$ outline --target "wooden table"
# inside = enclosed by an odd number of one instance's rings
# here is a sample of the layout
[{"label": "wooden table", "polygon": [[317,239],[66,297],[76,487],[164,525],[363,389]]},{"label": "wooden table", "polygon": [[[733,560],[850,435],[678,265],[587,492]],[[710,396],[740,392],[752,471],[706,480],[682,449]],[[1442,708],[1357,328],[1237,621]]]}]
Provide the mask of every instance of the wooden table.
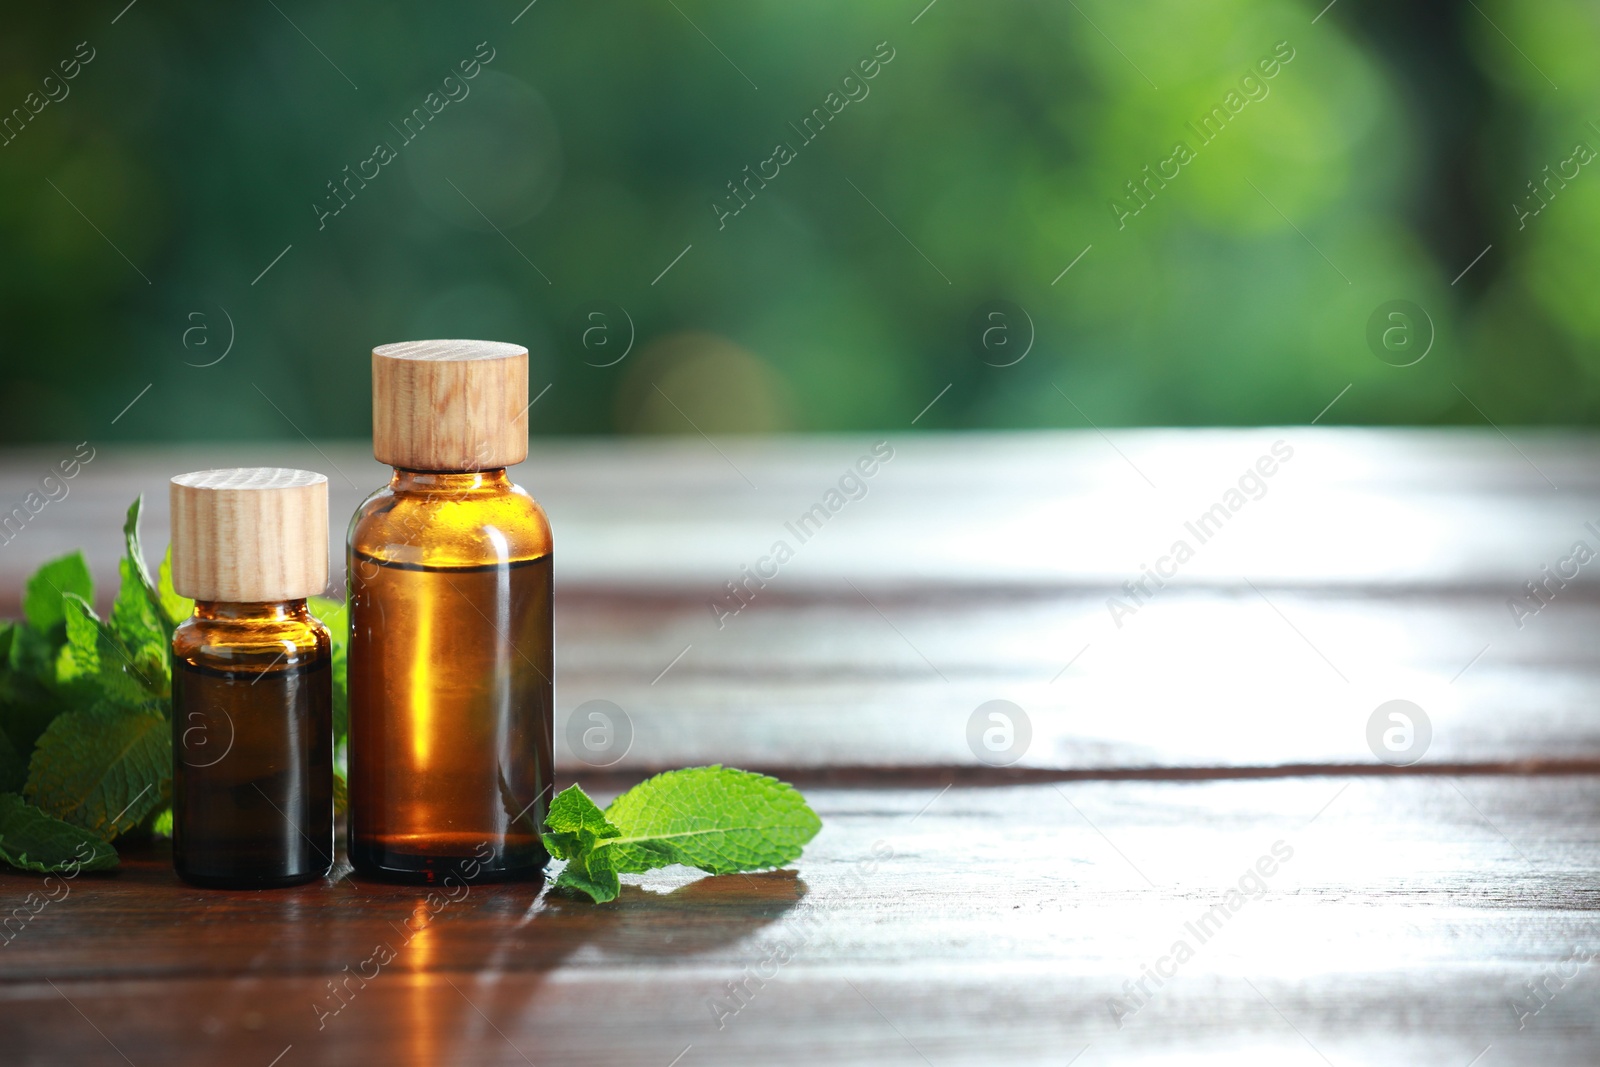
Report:
[{"label": "wooden table", "polygon": [[[659,871],[604,908],[561,899],[534,885],[483,887],[436,908],[417,890],[359,882],[342,863],[326,883],[278,893],[207,893],[177,883],[160,849],[130,855],[116,875],[80,877],[0,952],[0,1043],[9,1064],[455,1064],[971,1063],[1594,1064],[1600,1053],[1600,781],[1599,560],[1537,602],[1524,596],[1582,540],[1599,552],[1600,438],[1578,435],[1292,429],[966,436],[890,434],[893,457],[828,498],[876,438],[682,439],[543,444],[516,474],[550,509],[558,543],[558,751],[563,777],[608,796],[655,769],[715,760],[777,773],[804,788],[825,826],[793,871],[713,878]],[[121,510],[137,491],[148,496],[147,544],[165,542],[165,476],[197,467],[269,462],[327,471],[340,517],[384,476],[359,447],[321,444],[140,449],[103,445],[70,489],[0,550],[0,589],[13,613],[21,578],[42,559],[82,543],[111,592]],[[624,708],[635,735],[625,757],[603,770],[576,760],[562,737],[575,707],[598,698]],[[1377,707],[1400,698],[1420,707],[1432,739],[1411,749],[1380,763],[1368,734]],[[737,613],[712,603],[782,539],[794,553]],[[1027,745],[996,754],[981,742],[992,700],[1020,706],[1030,727]],[[0,501],[9,507],[57,456],[49,449],[3,456]],[[37,879],[0,872],[0,901],[20,904]],[[789,524],[820,502],[827,516],[802,543]],[[380,945],[395,957],[373,977],[370,961]]]}]

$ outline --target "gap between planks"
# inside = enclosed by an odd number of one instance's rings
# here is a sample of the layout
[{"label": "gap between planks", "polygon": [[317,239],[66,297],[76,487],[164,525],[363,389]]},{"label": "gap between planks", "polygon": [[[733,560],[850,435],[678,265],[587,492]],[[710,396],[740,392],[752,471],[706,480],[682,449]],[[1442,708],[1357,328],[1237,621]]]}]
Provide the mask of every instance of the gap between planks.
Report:
[{"label": "gap between planks", "polygon": [[[1530,759],[1505,761],[1437,762],[1401,767],[1379,764],[1302,763],[1230,767],[1140,767],[1071,769],[965,766],[852,767],[819,768],[807,766],[753,765],[745,769],[772,776],[795,785],[868,790],[956,785],[965,787],[1004,786],[1093,781],[1177,782],[1297,778],[1304,777],[1543,777],[1600,775],[1600,759]],[[570,767],[559,768],[557,777],[566,782],[580,781],[588,791],[619,792],[667,768],[572,775]]]}]

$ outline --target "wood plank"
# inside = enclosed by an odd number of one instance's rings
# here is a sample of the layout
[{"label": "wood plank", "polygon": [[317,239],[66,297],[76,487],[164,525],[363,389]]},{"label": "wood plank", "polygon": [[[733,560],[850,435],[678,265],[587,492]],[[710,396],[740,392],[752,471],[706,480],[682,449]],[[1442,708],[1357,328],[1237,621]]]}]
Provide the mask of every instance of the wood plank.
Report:
[{"label": "wood plank", "polygon": [[[614,700],[633,723],[633,745],[595,791],[658,767],[717,759],[795,774],[826,822],[795,871],[702,880],[679,870],[647,876],[606,909],[559,899],[535,885],[476,887],[457,902],[346,878],[278,893],[205,893],[176,883],[159,848],[134,853],[118,875],[80,877],[34,915],[41,879],[0,871],[0,915],[23,909],[0,951],[0,1031],[17,1063],[742,1063],[761,1060],[908,1063],[1285,1062],[1589,1063],[1600,1044],[1594,964],[1569,962],[1599,948],[1600,774],[1489,775],[1496,768],[1590,767],[1600,761],[1592,641],[1600,599],[1587,572],[1519,629],[1504,603],[1600,519],[1600,436],[1294,430],[895,437],[896,455],[739,614],[717,621],[708,602],[872,445],[860,439],[674,440],[545,443],[518,475],[552,510],[560,546],[558,728],[588,699]],[[384,473],[355,447],[107,448],[0,552],[0,590],[10,597],[35,563],[81,542],[102,575],[115,566],[121,510],[140,487],[153,499],[147,541],[164,541],[164,475],[197,467],[270,462],[332,470],[336,512],[346,512]],[[1116,626],[1105,603],[1279,438],[1296,453],[1161,592]],[[1377,765],[1365,738],[1372,708],[1396,696],[1420,703],[1434,726],[1426,758],[1404,778],[1305,774],[1306,766]],[[1024,706],[1034,738],[1013,769],[985,769],[968,743],[969,716],[991,698]],[[22,497],[47,451],[0,459],[0,504]],[[333,1000],[327,982],[371,960],[382,943],[395,958]],[[1162,984],[1146,976],[1181,940],[1194,952]],[[1083,775],[1219,776],[1233,781],[1090,781]],[[1275,847],[1291,856],[1229,898]],[[590,773],[557,732],[566,771]],[[727,1000],[729,982],[746,982],[746,1003]]]},{"label": "wood plank", "polygon": [[[628,714],[635,739],[615,767],[640,772],[714,759],[777,771],[829,767],[979,767],[966,727],[980,703],[1010,699],[1028,714],[1034,735],[1018,767],[1079,770],[1374,764],[1365,725],[1377,705],[1398,697],[1421,705],[1435,727],[1425,759],[1440,763],[1600,760],[1600,682],[1591,648],[1600,592],[1586,570],[1537,615],[1517,620],[1506,602],[1579,536],[1587,514],[1600,519],[1600,437],[1549,433],[1517,438],[1527,461],[1495,433],[1292,430],[1296,456],[1172,585],[1140,604],[1118,588],[1189,514],[1168,496],[1216,494],[1217,481],[1289,431],[1117,433],[1116,446],[1171,494],[1156,492],[1097,434],[907,436],[862,499],[849,505],[736,615],[713,612],[712,601],[870,443],[869,439],[728,440],[714,449],[701,439],[541,444],[517,476],[546,499],[557,525],[558,759],[581,769],[564,727],[583,703],[607,699]],[[165,541],[165,474],[208,464],[279,462],[333,468],[334,513],[343,514],[385,471],[358,447],[267,444],[106,449],[0,553],[0,581],[15,586],[36,562],[83,542],[109,594],[126,499],[147,491],[149,544]],[[0,501],[18,496],[47,453],[37,451],[0,462]],[[1138,609],[1114,616],[1112,596]]]},{"label": "wood plank", "polygon": [[[1482,1063],[1589,1064],[1600,1037],[1600,983],[1592,964],[1568,965],[1574,949],[1599,950],[1600,776],[1525,778],[1301,779],[1261,782],[1047,784],[914,790],[809,788],[826,825],[793,872],[694,880],[666,871],[604,909],[557,899],[530,886],[478,887],[428,920],[422,891],[344,881],[266,894],[185,890],[151,853],[112,877],[82,876],[0,950],[0,1022],[13,1063],[268,1063],[289,1047],[281,1063],[669,1063],[689,1046],[683,1065],[824,1059],[847,1063],[1067,1063],[1152,1062],[1266,1061],[1288,1063],[1466,1063],[1491,1046]],[[330,977],[360,965],[383,942],[396,956],[319,1026],[315,1004]],[[1108,1005],[1182,941],[1194,952],[1119,1028]],[[1281,862],[1226,915],[1213,911],[1276,844]],[[1511,1003],[1553,972],[1566,974],[1543,1009],[1520,1020]],[[768,975],[741,1004],[712,1005],[751,968]],[[39,879],[0,873],[0,899],[19,905]]]},{"label": "wood plank", "polygon": [[[715,446],[699,437],[540,442],[513,475],[547,505],[556,531],[561,579],[577,585],[617,588],[691,588],[708,596],[787,537],[796,553],[776,584],[787,589],[838,585],[842,576],[881,587],[1115,588],[1187,535],[1197,551],[1178,583],[1238,587],[1241,574],[1268,585],[1519,588],[1600,520],[1600,435],[1520,431],[1508,441],[1492,430],[1365,430],[1294,427],[1281,429],[957,434],[719,439]],[[328,473],[337,544],[345,516],[388,476],[364,444],[285,441],[157,446],[102,444],[59,502],[47,504],[0,553],[0,591],[14,589],[37,563],[73,544],[87,545],[99,574],[114,575],[119,518],[134,494],[146,494],[150,543],[166,541],[166,478],[187,470],[236,465],[300,466]],[[895,453],[867,480],[862,498],[845,504],[804,544],[785,527],[824,497],[879,438]],[[1217,533],[1202,545],[1183,527],[1225,496],[1277,440],[1296,450]],[[17,506],[72,445],[0,453],[0,507]]]},{"label": "wood plank", "polygon": [[558,612],[558,758],[599,762],[610,756],[573,748],[567,719],[589,700],[609,700],[629,715],[636,740],[619,767],[648,770],[714,757],[763,767],[979,766],[968,736],[968,721],[987,700],[1009,699],[1027,714],[1033,737],[1016,765],[1033,768],[1243,767],[1282,764],[1377,764],[1367,738],[1368,720],[1381,703],[1398,698],[1416,702],[1433,724],[1425,763],[1600,758],[1600,675],[1589,638],[1600,626],[1600,604],[1560,601],[1519,632],[1500,601],[1480,596],[1367,596],[1287,592],[1171,593],[1116,629],[1097,597],[924,594],[863,597],[852,592],[841,598],[759,600],[719,631],[703,604],[666,598],[567,597]]}]

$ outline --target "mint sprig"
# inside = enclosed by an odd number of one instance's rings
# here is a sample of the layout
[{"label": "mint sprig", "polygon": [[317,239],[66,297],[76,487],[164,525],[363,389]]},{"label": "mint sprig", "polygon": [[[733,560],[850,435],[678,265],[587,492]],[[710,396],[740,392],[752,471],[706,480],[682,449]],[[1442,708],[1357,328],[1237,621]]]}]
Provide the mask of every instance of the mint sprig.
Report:
[{"label": "mint sprig", "polygon": [[14,793],[0,794],[0,859],[16,868],[45,874],[64,871],[97,871],[117,867],[118,859],[115,849],[90,832],[47,815]]},{"label": "mint sprig", "polygon": [[153,581],[143,555],[138,529],[141,500],[134,500],[123,527],[126,554],[119,564],[121,582],[108,620],[95,613],[93,579],[80,551],[47,562],[25,585],[22,621],[0,623],[0,791],[0,860],[28,871],[51,872],[106,869],[117,865],[117,853],[108,843],[131,829],[152,824],[169,804],[172,776],[169,649],[172,629],[189,604],[170,592],[170,581]]},{"label": "mint sprig", "polygon": [[793,862],[821,827],[821,821],[794,787],[766,775],[714,765],[667,772],[653,777],[620,795],[603,811],[575,784],[552,800],[542,841],[554,857],[568,861],[555,882],[556,888],[583,893],[599,904],[615,899],[620,889],[620,875],[680,864],[719,874],[775,868]]},{"label": "mint sprig", "polygon": [[[49,561],[27,581],[22,620],[0,621],[0,862],[38,873],[106,870],[119,862],[111,842],[130,831],[171,833],[170,643],[174,629],[194,607],[172,588],[170,549],[152,578],[138,534],[140,499],[127,510],[119,589],[108,620],[95,614],[93,579],[80,551]],[[600,903],[616,899],[621,875],[681,864],[719,874],[779,867],[794,861],[822,825],[796,789],[772,777],[711,765],[659,774],[622,794],[603,811],[576,785],[553,798],[542,837],[552,855],[566,862],[554,885]],[[347,608],[343,602],[315,596],[309,605],[332,633],[335,751],[342,755],[348,743]],[[344,777],[336,773],[334,795],[342,811],[346,794]]]},{"label": "mint sprig", "polygon": [[103,706],[95,710],[70,710],[59,715],[42,735],[33,754],[24,794],[43,811],[109,841],[138,825],[168,800],[172,770],[171,728],[167,716],[155,709],[130,711]]}]

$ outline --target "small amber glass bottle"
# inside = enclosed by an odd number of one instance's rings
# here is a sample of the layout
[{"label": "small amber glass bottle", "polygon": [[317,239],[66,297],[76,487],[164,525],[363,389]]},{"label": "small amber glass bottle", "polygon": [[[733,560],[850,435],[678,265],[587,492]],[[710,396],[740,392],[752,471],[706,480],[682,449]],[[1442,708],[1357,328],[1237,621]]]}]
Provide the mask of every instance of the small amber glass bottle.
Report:
[{"label": "small amber glass bottle", "polygon": [[196,600],[193,615],[176,627],[172,646],[173,752],[173,860],[178,874],[190,883],[217,888],[267,888],[304,883],[327,875],[333,858],[331,645],[327,628],[308,612],[306,598],[326,588],[328,560],[327,483],[323,475],[297,470],[251,468],[196,472],[171,479],[173,586],[178,593]]},{"label": "small amber glass bottle", "polygon": [[549,859],[539,838],[552,788],[553,652],[550,528],[540,504],[508,478],[505,468],[526,458],[527,350],[517,345],[472,341],[425,341],[382,346],[373,350],[374,456],[396,468],[391,482],[361,504],[349,529],[350,859],[359,875],[426,884],[454,875],[465,882],[536,877]]}]

